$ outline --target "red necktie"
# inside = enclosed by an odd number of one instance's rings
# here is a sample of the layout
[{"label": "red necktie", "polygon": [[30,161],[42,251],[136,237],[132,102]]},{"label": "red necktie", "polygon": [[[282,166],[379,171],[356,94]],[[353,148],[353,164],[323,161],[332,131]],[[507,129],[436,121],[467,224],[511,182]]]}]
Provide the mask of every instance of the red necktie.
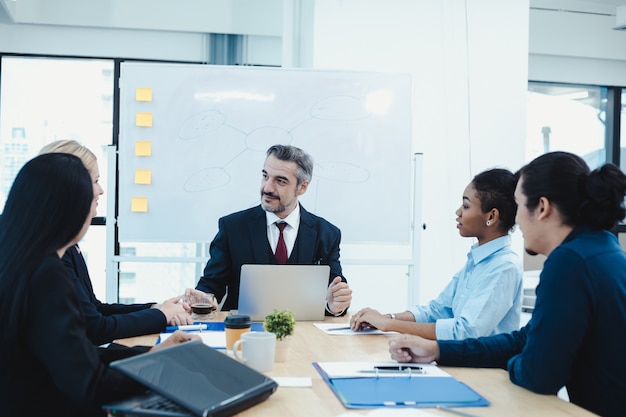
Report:
[{"label": "red necktie", "polygon": [[288,224],[285,222],[278,222],[274,224],[279,228],[280,232],[278,241],[275,252],[275,256],[278,264],[287,264],[288,254],[285,242],[284,240],[283,231]]}]

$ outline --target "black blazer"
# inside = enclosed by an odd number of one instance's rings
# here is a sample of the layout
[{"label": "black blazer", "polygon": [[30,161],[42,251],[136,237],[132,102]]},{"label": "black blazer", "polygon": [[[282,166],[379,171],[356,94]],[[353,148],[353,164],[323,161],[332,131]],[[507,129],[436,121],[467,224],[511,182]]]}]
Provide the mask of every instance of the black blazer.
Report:
[{"label": "black blazer", "polygon": [[144,304],[134,304],[102,303],[96,298],[85,261],[77,246],[72,246],[66,250],[62,260],[71,275],[86,323],[87,336],[95,345],[99,345],[110,342],[116,339],[163,332],[167,324],[165,315],[159,309],[151,309],[152,303]]},{"label": "black blazer", "polygon": [[[255,207],[228,215],[219,219],[219,229],[210,246],[210,258],[195,289],[212,293],[221,301],[228,290],[228,296],[222,308],[224,310],[238,309],[238,304],[241,266],[245,264],[275,264],[276,262],[267,238],[267,226],[265,212],[260,205]],[[313,264],[317,263],[330,266],[329,284],[337,276],[343,276],[339,258],[339,249],[341,234],[339,229],[324,219],[308,212],[300,204],[300,224],[294,247],[287,264]]]},{"label": "black blazer", "polygon": [[147,351],[148,347],[135,349],[118,346],[114,349],[99,349],[87,338],[84,320],[73,283],[68,271],[55,252],[45,257],[37,267],[32,277],[25,299],[20,301],[25,303],[26,325],[13,336],[18,349],[9,352],[6,346],[0,345],[0,397],[3,416],[35,416],[52,415],[75,416],[105,416],[100,407],[103,403],[141,392],[146,389],[120,373],[108,367],[110,361],[134,355]]}]

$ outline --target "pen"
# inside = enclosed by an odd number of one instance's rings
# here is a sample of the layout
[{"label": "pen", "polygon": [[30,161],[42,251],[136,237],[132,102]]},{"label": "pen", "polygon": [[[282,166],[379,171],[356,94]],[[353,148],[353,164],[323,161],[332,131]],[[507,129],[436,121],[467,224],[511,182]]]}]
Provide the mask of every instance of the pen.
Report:
[{"label": "pen", "polygon": [[373,368],[380,370],[384,370],[405,371],[409,369],[412,370],[422,370],[422,366],[406,365],[394,365],[392,366],[376,366]]},{"label": "pen", "polygon": [[460,411],[454,409],[446,406],[441,405],[437,405],[435,408],[440,410],[449,412],[450,413],[465,417],[477,417],[475,415]]},{"label": "pen", "polygon": [[169,326],[167,326],[165,332],[169,333],[173,332],[177,330],[188,331],[193,331],[206,330],[208,325],[204,324],[195,324],[193,325]]},{"label": "pen", "polygon": [[424,372],[420,366],[404,365],[398,365],[394,366],[376,366],[371,370],[364,370],[358,371],[361,373],[374,374],[377,376],[380,374],[398,374],[411,376],[413,374],[424,374]]},{"label": "pen", "polygon": [[343,326],[345,327],[338,327],[325,329],[328,331],[346,330],[348,330],[352,329],[348,326]]}]

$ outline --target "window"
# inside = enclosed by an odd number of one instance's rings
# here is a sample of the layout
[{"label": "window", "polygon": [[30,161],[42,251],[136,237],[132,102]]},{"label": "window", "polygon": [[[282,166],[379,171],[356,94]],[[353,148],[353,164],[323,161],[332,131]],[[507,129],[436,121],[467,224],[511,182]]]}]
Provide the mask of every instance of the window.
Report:
[{"label": "window", "polygon": [[598,167],[606,162],[605,136],[607,117],[607,87],[602,87],[530,82],[528,90],[526,153],[526,161],[530,161],[543,153],[554,151],[566,151],[574,153],[584,158],[592,168]]},{"label": "window", "polygon": [[[208,256],[208,251],[205,255],[205,245],[200,243],[148,242],[120,242],[120,255],[123,255],[123,259],[119,264],[120,277],[119,282],[119,299],[133,300],[138,303],[153,302],[161,302],[171,297],[182,294],[186,288],[195,288],[196,279],[200,277]],[[121,278],[133,276],[132,285],[130,281]],[[207,240],[213,237],[207,235]]]},{"label": "window", "polygon": [[[99,198],[98,216],[106,216],[107,194],[114,195],[114,184],[109,191],[107,184],[107,146],[112,144],[114,60],[37,58],[29,57],[2,57],[0,93],[0,207],[4,207],[8,192],[17,173],[24,163],[36,155],[44,145],[59,139],[73,139],[88,147],[96,156],[99,162],[100,178],[105,194]],[[87,262],[96,295],[103,300],[105,296],[106,280],[105,273],[106,235],[104,226],[92,226],[80,245]]]},{"label": "window", "polygon": [[621,89],[621,98],[620,121],[620,125],[621,129],[619,133],[620,133],[620,167],[622,171],[626,171],[626,89]]},{"label": "window", "polygon": [[133,272],[119,272],[119,294],[118,298],[120,303],[128,304],[132,304],[136,302],[135,292],[136,286],[136,274]]},{"label": "window", "polygon": [[[619,165],[622,170],[626,170],[626,134],[622,127],[626,121],[626,93],[622,92],[622,88],[536,82],[529,82],[528,91],[526,146],[526,161],[530,161],[543,153],[560,150],[574,153],[584,158],[592,169],[609,162]],[[545,256],[531,257],[525,255],[524,260],[525,269],[541,269]],[[626,236],[626,225],[620,224],[614,232]],[[621,98],[615,106],[611,97]],[[626,246],[626,237],[620,236],[621,243]]]}]

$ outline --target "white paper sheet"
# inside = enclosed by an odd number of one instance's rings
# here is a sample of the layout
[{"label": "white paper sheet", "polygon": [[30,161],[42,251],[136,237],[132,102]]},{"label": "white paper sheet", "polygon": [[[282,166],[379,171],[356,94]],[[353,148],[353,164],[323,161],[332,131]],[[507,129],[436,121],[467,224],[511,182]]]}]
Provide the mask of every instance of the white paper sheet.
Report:
[{"label": "white paper sheet", "polygon": [[[377,377],[396,377],[400,376],[423,377],[438,377],[445,376],[450,377],[451,375],[440,369],[437,365],[429,364],[400,363],[393,361],[388,361],[386,362],[317,362],[317,365],[331,378]],[[385,370],[386,367],[398,367],[400,366],[411,366],[414,370],[410,371],[393,371]]]},{"label": "white paper sheet", "polygon": [[313,323],[319,329],[330,335],[360,335],[383,334],[394,334],[398,332],[384,332],[377,329],[366,329],[361,331],[355,332],[349,329],[349,324],[345,323]]},{"label": "white paper sheet", "polygon": [[[226,349],[226,340],[224,331],[204,331],[202,332],[188,332],[188,333],[197,335],[201,337],[203,343],[216,349]],[[161,333],[159,339],[160,343],[166,340],[173,333]]]},{"label": "white paper sheet", "polygon": [[272,377],[272,379],[278,383],[280,387],[304,388],[312,387],[312,378],[308,377]]}]

